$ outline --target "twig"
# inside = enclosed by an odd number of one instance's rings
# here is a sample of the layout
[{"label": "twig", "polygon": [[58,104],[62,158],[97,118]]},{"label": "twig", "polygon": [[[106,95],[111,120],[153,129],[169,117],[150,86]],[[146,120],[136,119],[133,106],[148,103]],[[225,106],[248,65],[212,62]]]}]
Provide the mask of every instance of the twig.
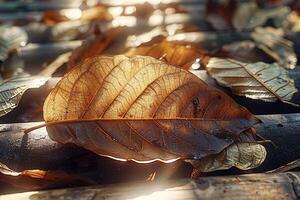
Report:
[{"label": "twig", "polygon": [[267,173],[272,173],[285,172],[289,171],[298,167],[300,167],[300,159],[298,159],[285,165],[270,171],[266,172]]}]

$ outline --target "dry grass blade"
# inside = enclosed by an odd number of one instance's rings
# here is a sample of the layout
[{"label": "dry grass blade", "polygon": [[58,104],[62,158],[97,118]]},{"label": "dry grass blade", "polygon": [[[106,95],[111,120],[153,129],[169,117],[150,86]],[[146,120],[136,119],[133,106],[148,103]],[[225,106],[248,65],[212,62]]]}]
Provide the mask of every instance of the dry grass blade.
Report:
[{"label": "dry grass blade", "polygon": [[211,58],[208,63],[206,67],[209,74],[221,85],[226,87],[230,87],[233,92],[238,95],[243,96],[254,99],[260,99],[269,102],[274,102],[278,100],[292,105],[296,106],[298,105],[290,102],[290,101],[297,90],[294,84],[294,80],[289,77],[287,71],[275,63],[273,64],[269,64],[261,62],[253,63],[245,63],[230,59]]},{"label": "dry grass blade", "polygon": [[167,64],[151,57],[143,56],[136,56],[129,58],[122,55],[113,57],[100,56],[87,59],[64,76],[48,96],[44,105],[44,117],[49,135],[53,140],[63,143],[73,143],[93,151],[97,154],[124,160],[133,160],[139,162],[151,162],[155,160],[171,162],[177,159],[200,159],[209,155],[219,153],[225,148],[236,141],[244,130],[248,129],[259,121],[244,108],[240,106],[224,93],[207,85],[193,74],[185,70]]}]

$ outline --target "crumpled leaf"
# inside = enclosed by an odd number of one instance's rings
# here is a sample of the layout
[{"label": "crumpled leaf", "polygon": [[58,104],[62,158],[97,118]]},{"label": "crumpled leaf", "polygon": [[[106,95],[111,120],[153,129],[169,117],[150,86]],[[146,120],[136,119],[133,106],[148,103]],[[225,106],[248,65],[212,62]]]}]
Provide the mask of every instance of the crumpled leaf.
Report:
[{"label": "crumpled leaf", "polygon": [[259,166],[263,162],[266,157],[266,150],[262,145],[258,144],[243,142],[245,143],[235,143],[231,145],[219,154],[215,155],[209,156],[201,160],[189,160],[194,167],[199,170],[203,172],[212,172],[212,171],[228,169],[234,166],[242,170],[247,170],[255,168]]},{"label": "crumpled leaf", "polygon": [[252,29],[256,27],[264,25],[267,21],[267,20],[271,19],[276,22],[274,24],[278,26],[282,24],[282,23],[286,17],[290,12],[290,8],[286,6],[282,6],[273,8],[266,8],[262,9],[257,6],[256,2],[246,2],[240,4],[234,14],[232,21],[235,28],[239,31]]},{"label": "crumpled leaf", "polygon": [[121,29],[117,28],[108,30],[106,33],[102,33],[99,27],[95,25],[94,35],[93,35],[89,38],[88,38],[83,42],[81,46],[75,49],[70,57],[68,64],[68,70],[72,69],[73,67],[85,59],[89,57],[90,57],[101,54],[114,40],[114,39],[120,35],[121,31]]},{"label": "crumpled leaf", "polygon": [[28,39],[27,33],[22,29],[18,27],[12,26],[0,26],[0,33],[1,31],[0,40],[0,61],[3,61],[7,59],[10,52],[20,47],[20,46],[24,46],[27,43]]},{"label": "crumpled leaf", "polygon": [[182,44],[174,42],[162,41],[162,42],[148,46],[141,46],[136,48],[132,48],[125,54],[128,56],[133,56],[137,55],[150,56],[154,58],[161,59],[165,60],[168,64],[176,66],[180,66],[181,68],[188,69],[191,67],[194,69],[198,69],[201,67],[200,64],[200,60],[203,56],[204,54],[202,50],[191,45],[182,43]]},{"label": "crumpled leaf", "polygon": [[49,78],[50,77],[36,77],[32,76],[34,77],[21,77],[12,79],[5,81],[0,84],[0,116],[2,116],[8,113],[14,109],[18,104],[22,96],[27,89],[33,88],[37,88],[43,85]]},{"label": "crumpled leaf", "polygon": [[150,57],[140,56],[129,58],[125,56],[119,55],[114,57],[100,56],[87,59],[63,77],[56,87],[51,91],[44,104],[44,117],[50,138],[61,143],[74,143],[90,150],[100,155],[123,160],[133,160],[139,162],[151,162],[156,160],[171,162],[177,159],[200,159],[210,155],[219,153],[228,146],[236,141],[244,130],[248,129],[259,121],[245,109],[237,104],[224,93],[207,85],[192,73]]},{"label": "crumpled leaf", "polygon": [[80,177],[75,175],[70,175],[62,171],[47,171],[36,169],[29,170],[25,170],[20,172],[13,170],[9,168],[4,164],[0,162],[0,181],[3,182],[10,184],[19,188],[26,189],[30,189],[30,190],[47,188],[62,185],[64,185],[77,182],[89,182],[83,178]]},{"label": "crumpled leaf", "polygon": [[209,74],[221,85],[226,87],[230,87],[233,92],[238,95],[243,96],[254,99],[260,99],[269,102],[274,102],[278,100],[288,104],[297,105],[289,102],[297,91],[293,80],[288,76],[288,72],[286,70],[275,63],[273,64],[269,64],[261,62],[253,63],[245,63],[241,62],[231,59],[211,58],[208,63],[206,67]]},{"label": "crumpled leaf", "polygon": [[269,27],[264,28],[260,27],[259,27],[255,29],[255,31],[251,33],[251,37],[255,42],[258,48],[262,50],[271,57],[280,65],[283,67],[290,69],[294,69],[296,65],[297,61],[297,57],[294,51],[292,42],[288,40],[283,38],[283,33],[280,29],[276,29]]},{"label": "crumpled leaf", "polygon": [[211,155],[203,159],[199,160],[188,160],[197,170],[204,172],[209,172],[223,169],[228,169],[234,166],[242,170],[247,170],[252,169],[258,166],[263,162],[266,157],[267,153],[264,147],[259,144],[253,143],[253,139],[252,135],[247,133],[251,133],[251,130],[247,130],[240,136],[241,142],[237,142],[231,145],[219,154],[215,155]]}]

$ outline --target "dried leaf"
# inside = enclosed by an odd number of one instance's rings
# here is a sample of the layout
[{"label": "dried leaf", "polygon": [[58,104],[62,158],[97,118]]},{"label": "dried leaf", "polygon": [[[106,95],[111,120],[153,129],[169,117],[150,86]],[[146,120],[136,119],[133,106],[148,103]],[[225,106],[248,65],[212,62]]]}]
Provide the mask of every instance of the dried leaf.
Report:
[{"label": "dried leaf", "polygon": [[278,100],[287,103],[294,105],[293,103],[289,102],[297,91],[293,80],[288,76],[288,72],[286,70],[275,63],[273,64],[269,64],[261,62],[253,63],[245,63],[241,62],[231,59],[211,58],[208,63],[206,67],[208,72],[219,84],[230,88],[235,94],[248,97],[254,99],[260,99],[269,102],[274,102]]},{"label": "dried leaf", "polygon": [[294,69],[296,65],[297,61],[297,57],[294,51],[292,42],[288,40],[283,38],[283,34],[281,30],[279,29],[275,29],[270,27],[264,28],[259,27],[255,29],[255,31],[251,33],[251,37],[255,42],[258,48],[262,50],[271,57],[280,65],[283,67],[290,69]]},{"label": "dried leaf", "polygon": [[202,172],[209,172],[224,169],[228,169],[234,166],[242,170],[247,170],[252,169],[257,167],[265,160],[267,153],[264,147],[259,144],[253,143],[253,138],[251,134],[247,134],[247,132],[252,130],[248,130],[243,133],[240,137],[241,142],[237,142],[231,145],[219,154],[215,155],[212,155],[200,160],[188,160],[194,167]]},{"label": "dried leaf", "polygon": [[31,170],[26,170],[19,172],[13,170],[7,167],[7,166],[0,162],[0,181],[3,182],[10,184],[19,188],[26,189],[34,190],[35,189],[40,189],[58,186],[61,185],[66,185],[72,183],[84,182],[88,182],[89,181],[81,177],[74,175],[70,175],[61,171],[47,171],[35,169]]},{"label": "dried leaf", "polygon": [[43,85],[49,78],[47,77],[23,77],[21,78],[17,78],[8,80],[0,84],[0,116],[2,116],[8,113],[14,109],[18,104],[22,96],[27,89],[32,88],[37,88]]},{"label": "dried leaf", "polygon": [[267,21],[267,20],[272,19],[276,21],[276,23],[275,24],[279,26],[283,21],[286,17],[290,11],[289,7],[285,6],[278,7],[265,9],[262,9],[257,6],[256,2],[244,2],[246,3],[241,3],[236,11],[232,20],[233,20],[233,24],[235,28],[239,31],[252,29],[256,27],[264,25]]},{"label": "dried leaf", "polygon": [[203,172],[209,172],[219,170],[228,169],[234,166],[242,170],[247,170],[255,168],[259,166],[263,161],[266,157],[266,151],[264,147],[260,144],[248,143],[247,142],[241,143],[238,142],[231,145],[219,154],[207,157],[201,160],[190,160],[190,161],[194,167]]},{"label": "dried leaf", "polygon": [[0,40],[0,61],[3,61],[7,59],[9,53],[14,50],[26,44],[28,39],[27,33],[22,29],[18,27],[12,26],[0,26],[0,33],[1,31]]},{"label": "dried leaf", "polygon": [[74,66],[78,64],[85,59],[96,55],[100,55],[114,40],[114,39],[120,35],[121,31],[119,28],[111,29],[104,34],[98,29],[100,28],[96,26],[94,31],[94,35],[89,38],[83,42],[83,44],[79,47],[75,49],[70,57],[68,64],[68,70],[72,69]]},{"label": "dried leaf", "polygon": [[200,60],[203,56],[204,54],[201,49],[200,49],[188,44],[183,44],[172,42],[163,41],[159,43],[151,45],[152,46],[141,46],[136,48],[132,48],[125,54],[128,56],[133,56],[137,55],[150,56],[154,58],[161,59],[165,60],[168,64],[176,66],[180,66],[181,68],[188,69],[191,67],[194,69],[199,69],[200,67]]},{"label": "dried leaf", "polygon": [[286,20],[283,24],[284,29],[287,30],[294,32],[300,32],[300,16],[294,11],[292,12],[288,15]]},{"label": "dried leaf", "polygon": [[225,148],[236,141],[243,130],[248,129],[259,121],[244,108],[238,105],[224,93],[208,86],[194,75],[187,71],[170,65],[150,57],[142,56],[128,57],[120,55],[115,57],[100,56],[87,59],[63,77],[46,99],[44,106],[44,117],[49,135],[53,140],[63,143],[74,143],[101,155],[124,160],[134,160],[138,162],[150,162],[156,160],[170,162],[180,158],[200,159],[206,156],[219,153]]}]

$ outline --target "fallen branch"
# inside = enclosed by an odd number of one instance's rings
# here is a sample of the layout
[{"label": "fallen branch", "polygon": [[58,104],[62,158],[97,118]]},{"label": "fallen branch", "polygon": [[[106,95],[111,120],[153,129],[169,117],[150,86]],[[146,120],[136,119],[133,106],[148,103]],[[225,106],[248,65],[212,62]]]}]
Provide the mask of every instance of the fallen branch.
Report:
[{"label": "fallen branch", "polygon": [[300,159],[298,159],[285,165],[273,170],[266,172],[269,173],[280,173],[289,171],[296,168],[300,167]]},{"label": "fallen branch", "polygon": [[290,200],[299,198],[299,188],[300,172],[295,173],[271,174],[256,174],[236,176],[212,177],[203,177],[195,180],[189,179],[183,179],[159,183],[155,182],[149,183],[130,183],[106,186],[95,186],[72,188],[44,191],[38,191],[0,196],[0,198],[4,200],[13,199],[34,199],[38,200],[43,199],[84,199],[88,198],[93,200],[104,199],[108,200],[112,199],[116,200],[121,199],[168,199],[193,200],[199,199],[203,200],[214,199],[232,200],[247,199],[251,200],[258,199],[275,199],[273,200],[285,199]]}]

